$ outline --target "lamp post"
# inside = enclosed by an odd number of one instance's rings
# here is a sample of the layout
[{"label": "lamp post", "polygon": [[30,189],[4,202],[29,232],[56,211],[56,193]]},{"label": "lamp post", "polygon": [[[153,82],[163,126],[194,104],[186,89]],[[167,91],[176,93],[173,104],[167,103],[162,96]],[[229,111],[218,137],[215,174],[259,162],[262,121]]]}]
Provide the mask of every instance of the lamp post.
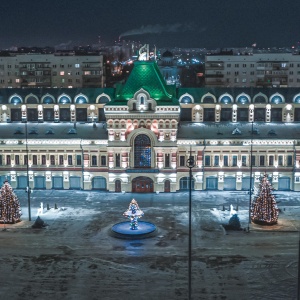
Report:
[{"label": "lamp post", "polygon": [[31,220],[31,201],[30,199],[31,189],[29,185],[29,159],[28,142],[28,138],[27,125],[27,121],[26,119],[25,126],[25,131],[26,147],[27,163],[26,162],[27,176],[27,186],[26,190],[28,198],[28,218],[30,222]]},{"label": "lamp post", "polygon": [[252,186],[252,167],[253,169],[252,162],[253,144],[253,122],[252,120],[251,131],[251,136],[250,153],[250,182],[249,199],[249,216],[248,227],[247,231],[250,232],[251,216],[251,210]]},{"label": "lamp post", "polygon": [[194,157],[192,155],[191,146],[190,149],[190,155],[188,160],[187,161],[187,166],[189,169],[189,232],[188,237],[189,235],[188,248],[188,299],[190,300],[191,298],[191,266],[192,268],[191,261],[191,252],[192,248],[191,237],[191,229],[192,225],[191,218],[191,211],[192,201],[191,203],[192,197],[192,169],[195,165]]}]

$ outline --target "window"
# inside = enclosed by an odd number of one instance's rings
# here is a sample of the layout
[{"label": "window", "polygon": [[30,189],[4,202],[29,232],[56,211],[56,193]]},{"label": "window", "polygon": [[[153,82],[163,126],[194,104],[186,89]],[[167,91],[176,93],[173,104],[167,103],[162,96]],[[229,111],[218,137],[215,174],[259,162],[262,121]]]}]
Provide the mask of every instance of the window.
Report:
[{"label": "window", "polygon": [[243,155],[242,158],[242,166],[246,166],[247,164],[247,157]]},{"label": "window", "polygon": [[239,64],[235,64],[235,67],[238,68],[239,66]]},{"label": "window", "polygon": [[244,69],[247,65],[245,64],[243,64]]},{"label": "window", "polygon": [[80,68],[80,64],[75,64],[75,68]]},{"label": "window", "polygon": [[256,157],[252,155],[251,158],[251,165],[254,166],[256,165]]},{"label": "window", "polygon": [[170,154],[165,154],[165,168],[169,168],[170,166]]},{"label": "window", "polygon": [[64,65],[62,64],[60,64],[60,68],[64,68]]},{"label": "window", "polygon": [[64,156],[63,155],[59,155],[59,165],[64,165]]},{"label": "window", "polygon": [[17,83],[20,83],[20,79],[16,78],[18,79],[15,79],[16,84]]},{"label": "window", "polygon": [[149,168],[151,167],[151,143],[150,139],[147,135],[143,134],[139,134],[135,139],[134,144],[134,167]]},{"label": "window", "polygon": [[55,165],[55,155],[50,155],[50,165],[53,165],[51,166]]},{"label": "window", "polygon": [[179,165],[182,166],[180,167],[185,166],[185,156],[180,156],[179,159]]},{"label": "window", "polygon": [[116,167],[120,167],[120,154],[116,154],[115,157],[115,165]]},{"label": "window", "polygon": [[227,67],[231,67],[231,64],[227,64]]},{"label": "window", "polygon": [[210,166],[210,156],[206,155],[205,158],[205,166]]},{"label": "window", "polygon": [[229,165],[228,155],[225,155],[224,158],[224,166],[228,167]]},{"label": "window", "polygon": [[101,166],[106,166],[106,156],[102,155],[101,158]]},{"label": "window", "polygon": [[26,154],[24,157],[24,165],[27,165],[28,163],[28,156]]},{"label": "window", "polygon": [[42,165],[46,165],[46,155],[42,155],[41,158],[42,164],[41,162]]},{"label": "window", "polygon": [[32,158],[32,163],[33,165],[37,165],[37,155],[33,155]]},{"label": "window", "polygon": [[64,71],[60,71],[60,75],[63,76],[64,76],[65,72],[64,74]]},{"label": "window", "polygon": [[272,155],[273,156],[269,156],[269,161],[268,162],[269,166],[273,166],[274,164],[274,156]]},{"label": "window", "polygon": [[10,165],[11,163],[11,157],[12,156],[8,155],[6,157],[6,165]]},{"label": "window", "polygon": [[82,165],[82,159],[81,155],[76,155],[76,165]]},{"label": "window", "polygon": [[278,157],[278,164],[279,166],[283,166],[283,156],[281,155],[279,156]]},{"label": "window", "polygon": [[0,165],[2,165],[2,155],[0,155]]},{"label": "window", "polygon": [[72,155],[68,155],[68,165],[72,165],[73,163],[72,159]]},{"label": "window", "polygon": [[237,157],[238,156],[234,155],[232,157],[232,166],[235,167],[237,166]]},{"label": "window", "polygon": [[260,156],[259,159],[259,166],[264,166],[265,164],[265,157],[264,156]]},{"label": "window", "polygon": [[287,158],[287,166],[292,166],[293,164],[293,156],[292,155],[288,155]]},{"label": "window", "polygon": [[18,165],[20,164],[20,159],[19,155],[15,155],[15,164]]},{"label": "window", "polygon": [[92,155],[92,161],[91,159],[92,166],[97,166],[97,156],[96,155]]},{"label": "window", "polygon": [[214,156],[214,166],[219,166],[219,156]]},{"label": "window", "polygon": [[254,68],[254,64],[250,64],[250,67]]}]

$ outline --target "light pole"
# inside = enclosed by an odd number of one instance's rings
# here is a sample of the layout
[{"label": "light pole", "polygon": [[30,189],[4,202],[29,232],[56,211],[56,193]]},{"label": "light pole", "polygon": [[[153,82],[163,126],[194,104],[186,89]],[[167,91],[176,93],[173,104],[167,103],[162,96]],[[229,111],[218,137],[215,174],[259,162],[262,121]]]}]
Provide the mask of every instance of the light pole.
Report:
[{"label": "light pole", "polygon": [[188,299],[190,300],[191,298],[191,288],[192,290],[191,281],[191,266],[192,268],[191,259],[192,244],[191,241],[191,230],[192,224],[191,219],[192,193],[192,169],[195,165],[194,156],[192,156],[191,146],[190,149],[190,155],[188,160],[187,161],[187,166],[189,169],[189,232],[188,255]]},{"label": "light pole", "polygon": [[26,165],[27,171],[27,186],[26,190],[28,198],[28,218],[30,222],[31,220],[31,201],[30,199],[31,189],[29,185],[29,159],[28,142],[28,138],[27,125],[27,121],[26,119],[25,126],[25,131],[26,145],[26,149],[27,161]]},{"label": "light pole", "polygon": [[251,216],[251,210],[252,186],[252,167],[253,169],[252,163],[253,145],[253,122],[252,120],[251,131],[250,154],[250,182],[249,199],[249,213],[248,230],[246,231],[250,232]]}]

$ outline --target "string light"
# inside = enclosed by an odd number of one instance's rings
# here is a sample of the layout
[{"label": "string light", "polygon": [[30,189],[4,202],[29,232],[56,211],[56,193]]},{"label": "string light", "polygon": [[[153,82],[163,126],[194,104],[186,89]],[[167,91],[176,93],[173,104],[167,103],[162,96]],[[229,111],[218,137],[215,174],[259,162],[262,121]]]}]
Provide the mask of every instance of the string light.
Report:
[{"label": "string light", "polygon": [[268,180],[266,173],[260,182],[258,195],[253,202],[251,209],[251,219],[254,223],[262,225],[272,225],[277,224],[279,211],[277,206],[275,197],[272,193],[272,189],[273,189],[271,184]]},{"label": "string light", "polygon": [[5,181],[0,191],[0,222],[5,223],[16,223],[20,221],[21,214],[21,210],[19,201],[8,181]]}]

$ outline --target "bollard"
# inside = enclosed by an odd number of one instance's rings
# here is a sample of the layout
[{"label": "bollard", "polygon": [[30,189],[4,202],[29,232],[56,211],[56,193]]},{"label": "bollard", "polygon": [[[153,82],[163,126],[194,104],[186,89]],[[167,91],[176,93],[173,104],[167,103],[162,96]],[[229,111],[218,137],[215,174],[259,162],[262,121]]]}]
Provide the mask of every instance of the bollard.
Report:
[{"label": "bollard", "polygon": [[58,209],[56,202],[55,204],[55,209]]}]

